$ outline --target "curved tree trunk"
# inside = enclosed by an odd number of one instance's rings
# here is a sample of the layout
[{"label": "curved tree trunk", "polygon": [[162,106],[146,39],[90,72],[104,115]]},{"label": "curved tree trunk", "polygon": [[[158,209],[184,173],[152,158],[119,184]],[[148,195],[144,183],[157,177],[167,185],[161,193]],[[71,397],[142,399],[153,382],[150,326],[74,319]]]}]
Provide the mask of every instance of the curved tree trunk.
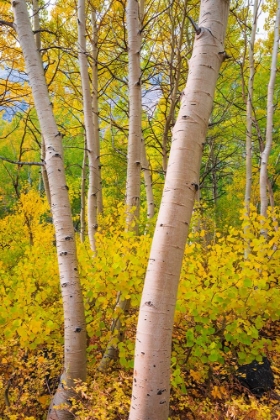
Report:
[{"label": "curved tree trunk", "polygon": [[195,197],[199,182],[199,174],[203,147],[213,103],[215,87],[221,64],[226,55],[224,51],[224,39],[229,8],[229,0],[202,0],[201,5],[199,26],[195,40],[192,57],[189,64],[189,74],[186,88],[183,93],[181,106],[178,118],[173,131],[173,138],[165,185],[145,280],[137,329],[133,386],[129,420],[167,420],[169,412],[170,384],[170,365],[173,322],[177,291],[187,235]]},{"label": "curved tree trunk", "polygon": [[61,419],[65,420],[72,418],[71,414],[54,408],[55,405],[66,404],[73,394],[74,379],[86,380],[86,328],[82,293],[79,281],[74,232],[63,161],[63,152],[61,135],[57,127],[54,117],[51,103],[49,97],[40,55],[37,50],[29,19],[25,0],[17,0],[12,3],[15,20],[15,26],[23,53],[27,72],[32,91],[42,133],[46,146],[46,163],[51,195],[51,207],[55,229],[58,258],[64,313],[65,340],[64,345],[64,368],[59,387],[54,397],[48,413],[48,420]]},{"label": "curved tree trunk", "polygon": [[[267,104],[267,114],[266,137],[266,142],[265,147],[261,155],[260,180],[260,199],[261,203],[260,214],[265,217],[267,217],[268,198],[267,192],[268,182],[269,182],[268,175],[268,162],[270,153],[272,146],[273,124],[274,106],[273,101],[275,84],[277,68],[277,63],[279,43],[279,31],[280,9],[280,0],[278,0],[277,5],[276,19],[274,33],[274,43],[273,47],[271,68],[269,84],[268,83]],[[264,231],[261,233],[266,234],[266,232]]]}]

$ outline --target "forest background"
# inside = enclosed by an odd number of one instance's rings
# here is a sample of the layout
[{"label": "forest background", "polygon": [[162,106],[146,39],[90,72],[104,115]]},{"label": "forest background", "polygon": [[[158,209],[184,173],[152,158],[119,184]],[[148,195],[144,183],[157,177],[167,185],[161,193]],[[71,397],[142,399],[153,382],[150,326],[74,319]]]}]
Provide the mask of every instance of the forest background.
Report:
[{"label": "forest background", "polygon": [[[146,1],[141,21],[141,72],[139,82],[142,99],[141,124],[142,152],[139,214],[128,222],[130,215],[135,216],[135,205],[128,202],[127,170],[128,164],[129,115],[127,5],[125,1],[93,1],[86,4],[86,56],[91,96],[93,135],[99,139],[100,150],[96,155],[95,171],[100,170],[97,183],[92,186],[90,157],[86,137],[85,96],[78,28],[77,2],[70,0],[48,4],[44,2],[27,2],[37,47],[41,55],[51,103],[63,145],[65,170],[75,232],[80,278],[84,300],[87,340],[88,381],[76,385],[80,398],[67,409],[81,419],[127,419],[130,403],[136,324],[149,253],[165,179],[173,129],[185,86],[199,11],[199,1]],[[280,418],[279,400],[266,395],[260,401],[239,386],[234,378],[237,366],[266,356],[270,359],[278,387],[279,343],[279,210],[277,206],[279,198],[279,77],[277,73],[273,99],[273,142],[267,167],[266,194],[270,204],[263,215],[260,187],[261,159],[267,143],[268,86],[271,75],[277,5],[275,1],[255,1],[255,9],[243,1],[231,2],[225,48],[227,57],[221,68],[202,158],[199,184],[181,272],[173,330],[170,419],[199,419],[222,418],[267,419]],[[1,0],[0,5],[1,15],[0,49],[1,53],[0,84],[0,107],[2,118],[0,129],[0,270],[1,278],[0,411],[3,419],[44,419],[63,364],[63,310],[59,279],[56,244],[44,164],[46,152],[21,49],[13,25],[14,18],[9,1]],[[85,193],[95,187],[96,223],[88,223],[89,204]],[[265,14],[265,37],[252,37],[261,13]],[[107,346],[114,355],[104,362]],[[129,307],[123,307],[121,302],[129,302]],[[250,195],[245,195],[250,182]]]}]

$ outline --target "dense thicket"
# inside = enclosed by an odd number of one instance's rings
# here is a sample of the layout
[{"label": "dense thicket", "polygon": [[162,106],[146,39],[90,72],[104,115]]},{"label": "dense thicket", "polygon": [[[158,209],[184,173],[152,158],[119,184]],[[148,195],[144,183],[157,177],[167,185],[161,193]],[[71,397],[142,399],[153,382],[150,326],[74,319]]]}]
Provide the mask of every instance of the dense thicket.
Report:
[{"label": "dense thicket", "polygon": [[[86,54],[91,94],[98,98],[98,111],[94,104],[95,123],[98,114],[100,159],[103,211],[99,213],[95,236],[96,253],[92,254],[87,234],[87,222],[81,212],[89,185],[90,171],[86,157],[85,126],[80,68],[76,1],[58,1],[51,5],[39,1],[41,55],[52,107],[62,138],[66,176],[76,237],[80,277],[84,296],[87,333],[88,384],[76,384],[80,398],[69,407],[80,419],[126,419],[128,415],[132,376],[135,328],[154,227],[164,184],[172,134],[188,72],[194,36],[194,23],[198,20],[199,2],[146,0],[141,33],[142,45],[140,53],[142,101],[142,134],[148,160],[140,162],[142,175],[147,170],[151,176],[156,216],[148,220],[145,181],[142,176],[140,197],[139,236],[127,228],[126,190],[129,117],[127,16],[125,1],[93,1],[86,4]],[[249,79],[249,44],[252,26],[252,9],[244,2],[232,2],[225,45],[227,59],[222,64],[204,148],[196,203],[185,253],[175,314],[172,353],[171,402],[170,419],[246,418],[277,419],[279,407],[266,397],[261,401],[242,395],[243,390],[234,378],[237,365],[267,356],[271,361],[278,387],[279,339],[279,211],[277,207],[279,198],[279,75],[275,74],[273,143],[268,166],[268,217],[259,216],[260,196],[259,189],[260,157],[266,141],[267,88],[270,74],[276,4],[269,1],[262,5],[266,35],[257,34],[254,50],[255,71],[252,102],[252,186],[249,214],[244,214],[247,100]],[[8,2],[2,0],[0,28],[0,113],[0,267],[1,281],[0,410],[4,419],[44,418],[50,399],[56,388],[63,357],[63,317],[53,223],[42,180],[43,139],[20,46],[12,23],[14,19]],[[104,374],[97,369],[109,341],[118,349],[117,358]],[[119,317],[126,333],[121,341],[112,332],[112,326]],[[124,314],[117,304],[120,295],[130,302],[129,313]],[[31,19],[34,25],[34,4],[27,2]],[[86,236],[79,240],[85,222]],[[244,251],[250,249],[249,256],[244,259]],[[93,90],[98,79],[98,93]]]}]

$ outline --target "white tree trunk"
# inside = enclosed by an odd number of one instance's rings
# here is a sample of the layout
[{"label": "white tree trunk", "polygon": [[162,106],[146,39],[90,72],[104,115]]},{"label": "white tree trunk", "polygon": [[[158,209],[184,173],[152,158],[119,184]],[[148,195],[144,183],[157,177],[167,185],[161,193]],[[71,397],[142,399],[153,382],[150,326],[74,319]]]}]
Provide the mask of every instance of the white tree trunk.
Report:
[{"label": "white tree trunk", "polygon": [[[251,193],[252,187],[252,148],[253,150],[252,138],[253,116],[252,117],[253,107],[253,100],[254,84],[255,68],[254,51],[256,31],[257,27],[257,23],[259,4],[259,0],[254,0],[253,19],[250,42],[249,43],[249,73],[248,90],[246,108],[246,174],[245,197],[245,217],[249,218],[250,212]],[[245,245],[244,258],[247,259],[250,252],[250,241],[246,238],[250,228],[248,221],[244,227]]]},{"label": "white tree trunk", "polygon": [[87,165],[87,161],[86,140],[86,135],[85,137],[84,148],[84,152],[82,165],[81,178],[81,192],[80,207],[81,205],[80,214],[80,241],[83,243],[85,240],[86,219],[86,179],[87,173],[86,169]]},{"label": "white tree trunk", "polygon": [[261,155],[260,180],[260,199],[261,203],[260,214],[265,217],[267,216],[268,198],[267,191],[268,181],[268,162],[270,153],[272,146],[273,128],[273,124],[274,106],[273,101],[275,84],[277,68],[277,63],[279,43],[279,31],[280,9],[280,0],[278,0],[274,33],[274,41],[273,48],[271,65],[270,78],[268,86],[267,97],[267,113],[266,136],[266,142],[265,147]]},{"label": "white tree trunk", "polygon": [[40,32],[40,26],[39,9],[38,0],[33,0],[32,4],[33,6],[33,26],[35,34],[35,40],[38,51],[40,51],[41,47],[41,36],[39,30]]},{"label": "white tree trunk", "polygon": [[[170,62],[172,63],[175,57],[176,63],[175,73],[172,66],[170,66],[170,81],[172,81],[173,87],[170,98],[170,108],[165,122],[163,135],[162,148],[162,166],[164,174],[166,174],[168,161],[169,132],[171,128],[174,124],[175,118],[175,108],[178,101],[178,92],[180,77],[182,60],[181,57],[182,52],[183,36],[185,32],[186,28],[187,8],[187,0],[184,0],[184,4],[182,4],[183,15],[182,18],[182,22],[180,26],[180,33],[178,42],[177,46],[175,41],[177,37],[173,36],[172,39],[171,51]],[[174,19],[172,23],[173,28],[172,29],[173,33],[178,31],[177,22],[177,17],[174,16]],[[177,53],[175,54],[176,49]]]},{"label": "white tree trunk", "polygon": [[94,121],[93,117],[92,102],[90,87],[90,83],[88,71],[88,66],[86,42],[86,31],[85,0],[78,0],[78,32],[79,54],[79,59],[83,97],[83,101],[84,121],[86,134],[87,144],[89,175],[88,200],[88,232],[90,244],[92,251],[95,251],[95,240],[94,236],[97,230],[97,207],[98,185],[98,178],[99,168],[97,144],[97,140],[95,137]]},{"label": "white tree trunk", "polygon": [[144,138],[142,138],[141,151],[141,160],[142,170],[144,173],[144,179],[146,195],[147,205],[147,218],[149,219],[153,217],[154,215],[154,200],[152,184],[152,178],[151,167],[146,155],[146,150]]},{"label": "white tree trunk", "polygon": [[46,164],[51,194],[51,207],[55,229],[60,277],[64,311],[65,342],[64,349],[64,370],[57,393],[55,395],[48,414],[48,419],[69,419],[73,416],[63,411],[55,410],[53,406],[68,402],[68,400],[73,394],[72,388],[76,379],[86,380],[86,329],[82,294],[79,281],[74,232],[64,169],[63,158],[62,138],[55,121],[45,79],[40,55],[37,50],[29,19],[25,0],[17,0],[12,3],[15,20],[15,27],[22,50],[41,129],[46,145]]},{"label": "white tree trunk", "polygon": [[259,0],[254,0],[253,21],[250,41],[249,44],[249,74],[248,89],[246,109],[247,118],[246,127],[246,175],[245,198],[245,214],[248,216],[250,212],[250,204],[252,184],[252,130],[253,120],[252,115],[253,93],[253,88],[255,72],[254,51],[255,40],[257,25],[257,21],[259,4]]},{"label": "white tree trunk", "polygon": [[[127,19],[128,41],[128,52],[129,72],[128,76],[129,84],[129,137],[128,142],[127,165],[126,196],[126,209],[127,213],[126,220],[126,230],[134,232],[137,236],[139,221],[138,223],[140,204],[141,161],[141,139],[142,135],[141,126],[141,114],[142,110],[141,101],[141,79],[140,56],[141,42],[140,17],[143,12],[143,0],[139,4],[138,0],[127,0]],[[117,357],[117,347],[112,344],[112,340],[110,340],[105,351],[97,370],[104,371],[108,368],[109,362]],[[111,328],[112,333],[117,337],[117,342],[122,341],[124,333],[122,327],[119,315],[113,322]],[[121,309],[122,313],[126,314],[129,310],[130,300],[123,299],[120,292],[117,299],[116,309]]]},{"label": "white tree trunk", "polygon": [[[39,7],[38,2],[37,0],[33,0],[32,5],[33,3],[33,26],[35,34],[35,38],[36,48],[40,54],[41,46],[40,22],[39,13]],[[42,179],[46,196],[46,197],[50,207],[51,205],[51,200],[50,196],[49,183],[46,168],[47,167],[43,166],[41,172]],[[42,136],[41,147],[41,160],[45,162],[46,153],[46,149],[44,139]]]},{"label": "white tree trunk", "polygon": [[92,56],[93,60],[92,69],[92,106],[93,118],[94,140],[96,142],[97,164],[97,170],[98,168],[97,177],[97,185],[98,189],[97,194],[97,208],[99,214],[103,211],[102,184],[101,172],[100,157],[100,150],[99,127],[99,121],[98,98],[98,66],[97,62],[98,56],[98,50],[97,46],[98,38],[96,18],[96,14],[95,9],[92,9],[91,15],[93,36],[92,37]]},{"label": "white tree trunk", "polygon": [[[154,216],[154,200],[152,184],[152,176],[151,167],[148,160],[146,152],[145,140],[141,135],[141,163],[142,169],[144,176],[145,189],[146,193],[147,207],[147,218],[149,219]],[[140,37],[140,43],[142,46],[142,32],[144,17],[145,4],[144,0],[139,0],[139,31],[141,32]],[[141,99],[140,106],[142,109],[142,93],[141,93],[140,97]],[[141,72],[140,62],[139,58],[139,67]]]},{"label": "white tree trunk", "polygon": [[129,137],[128,141],[126,195],[127,217],[127,227],[130,231],[134,222],[133,230],[138,234],[138,223],[140,203],[140,188],[141,166],[141,114],[142,110],[141,101],[141,74],[140,61],[141,39],[141,34],[139,20],[139,4],[137,0],[127,0],[127,24],[128,38],[129,82]]},{"label": "white tree trunk", "polygon": [[185,245],[195,197],[199,182],[199,175],[203,145],[205,139],[213,102],[215,87],[221,63],[225,57],[224,48],[224,39],[229,8],[229,1],[221,0],[202,0],[199,21],[200,33],[196,35],[192,57],[189,63],[189,74],[186,88],[183,93],[181,106],[178,118],[173,131],[173,138],[165,185],[145,280],[137,329],[133,386],[129,420],[167,420],[169,411],[170,383],[170,363],[173,322],[177,291]]}]

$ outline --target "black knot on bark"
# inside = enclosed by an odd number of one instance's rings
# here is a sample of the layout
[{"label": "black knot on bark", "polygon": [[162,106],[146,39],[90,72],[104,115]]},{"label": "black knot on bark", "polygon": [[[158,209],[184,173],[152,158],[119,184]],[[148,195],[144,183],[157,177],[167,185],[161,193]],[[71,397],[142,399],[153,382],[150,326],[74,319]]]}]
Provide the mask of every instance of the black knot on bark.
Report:
[{"label": "black knot on bark", "polygon": [[80,327],[76,327],[75,329],[76,330],[74,331],[78,333],[82,331],[82,328]]}]

